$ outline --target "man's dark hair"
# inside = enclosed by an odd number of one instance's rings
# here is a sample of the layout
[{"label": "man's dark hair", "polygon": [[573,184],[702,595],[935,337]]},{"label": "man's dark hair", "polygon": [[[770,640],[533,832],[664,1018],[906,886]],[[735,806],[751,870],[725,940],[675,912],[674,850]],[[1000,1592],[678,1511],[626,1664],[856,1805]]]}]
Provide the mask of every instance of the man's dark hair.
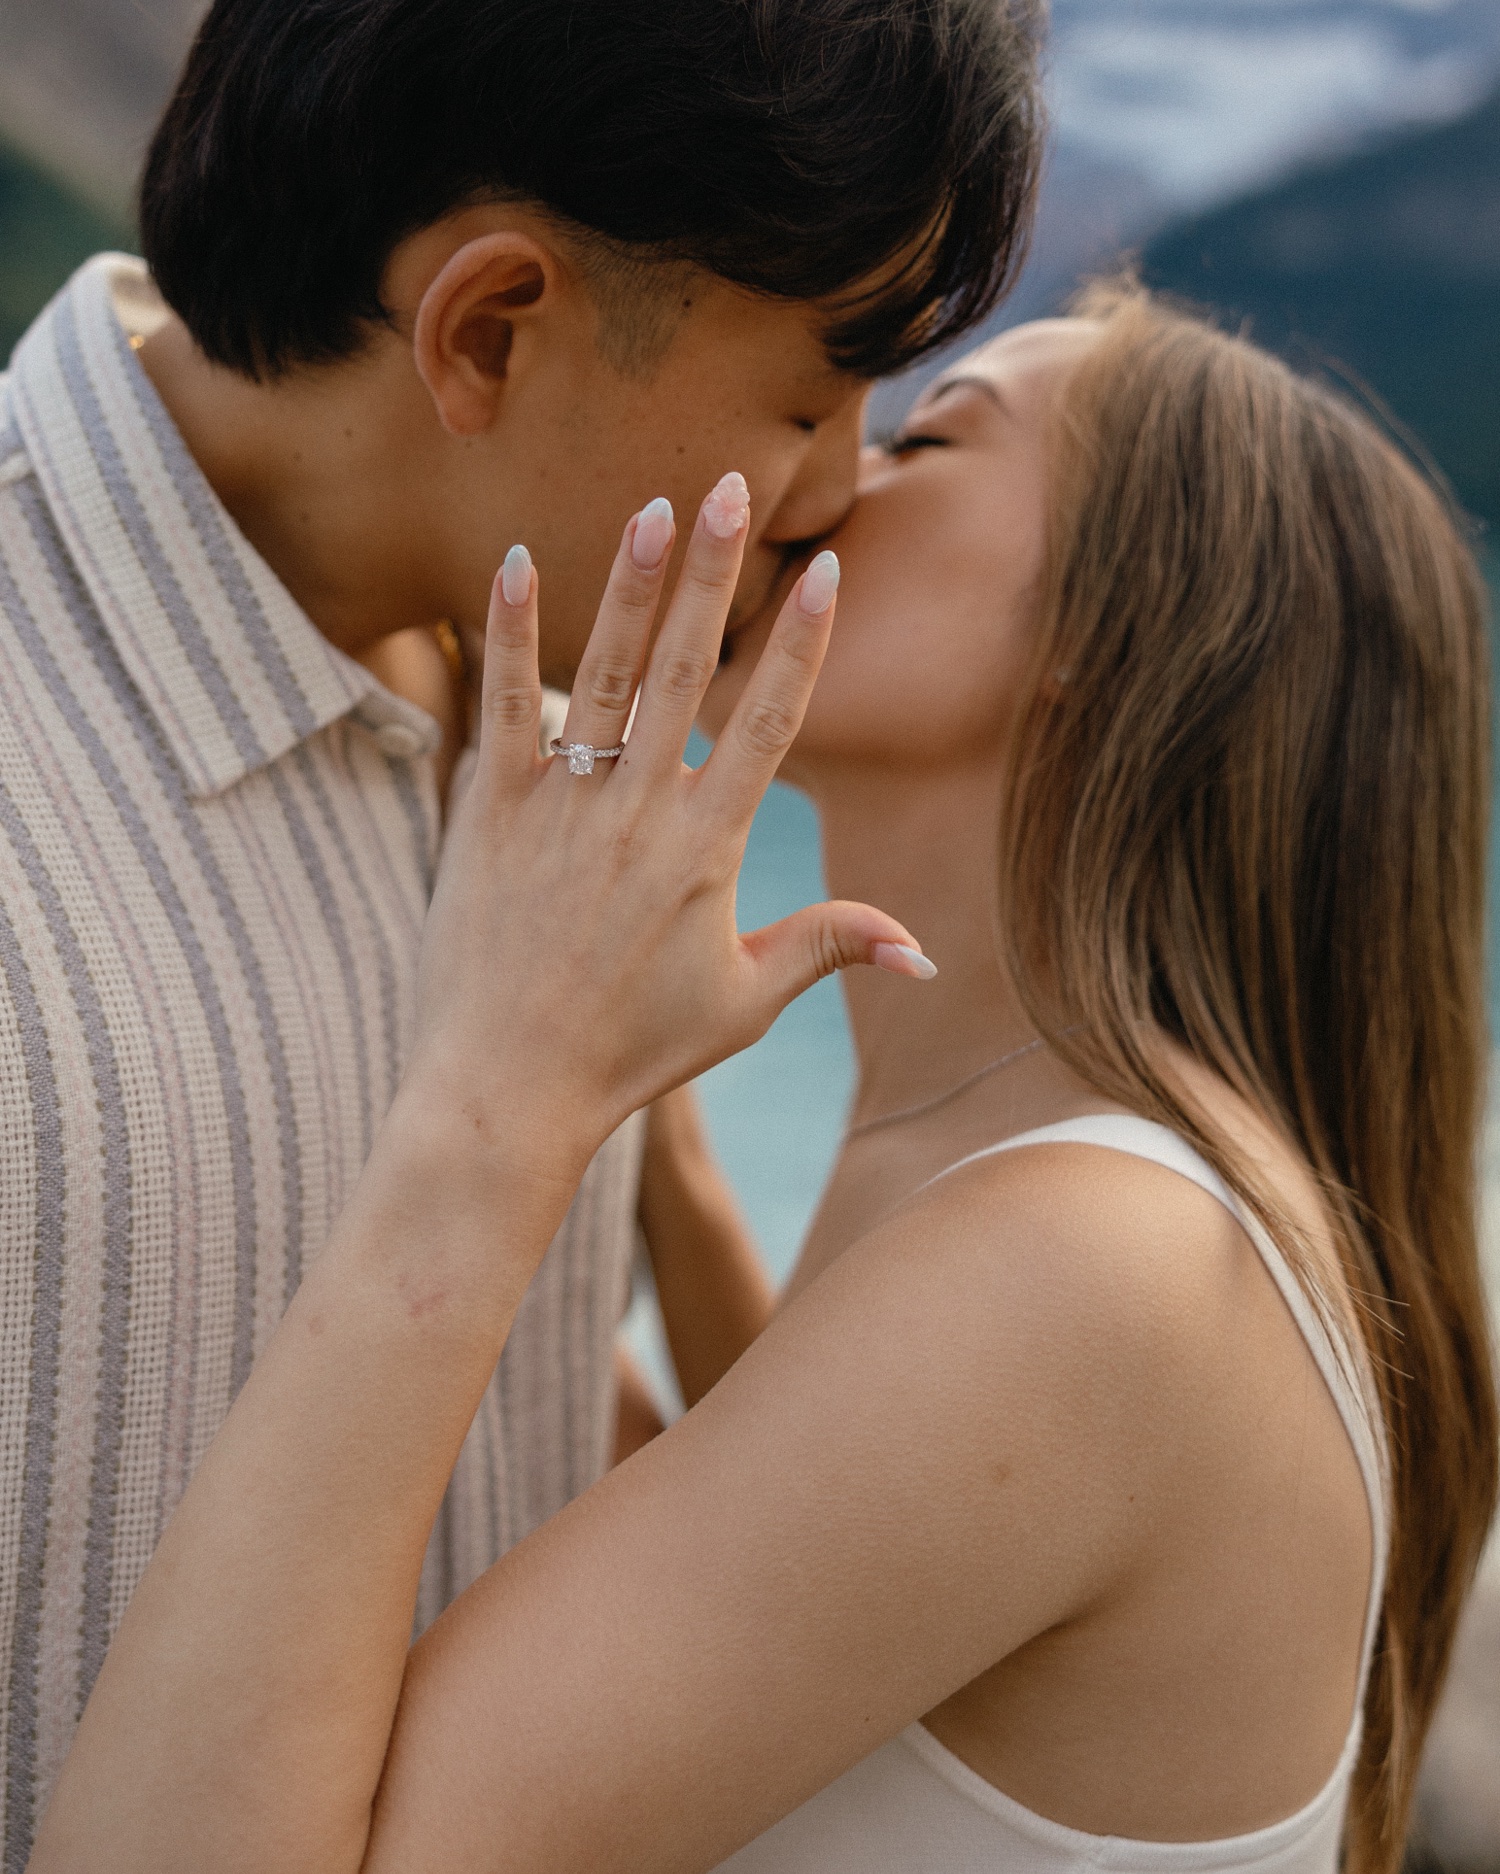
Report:
[{"label": "man's dark hair", "polygon": [[353,355],[385,312],[379,292],[386,261],[399,240],[465,203],[507,199],[534,203],[638,275],[638,262],[678,262],[773,296],[828,305],[825,341],[834,363],[862,376],[885,374],[969,328],[994,307],[1015,274],[1028,232],[1040,142],[1036,71],[1042,0],[215,0],[148,153],[140,200],[144,251],[160,289],[209,358],[256,377]]}]

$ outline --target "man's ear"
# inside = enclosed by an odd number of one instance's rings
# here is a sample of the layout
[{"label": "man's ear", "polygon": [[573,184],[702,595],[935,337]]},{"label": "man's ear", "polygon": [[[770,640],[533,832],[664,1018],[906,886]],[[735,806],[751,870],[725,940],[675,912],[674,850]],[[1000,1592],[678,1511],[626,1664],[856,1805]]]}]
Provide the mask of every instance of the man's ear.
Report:
[{"label": "man's ear", "polygon": [[546,249],[523,233],[503,230],[474,238],[452,254],[422,295],[414,322],[413,349],[416,366],[446,430],[457,436],[479,435],[491,425],[498,410],[509,369],[518,320],[534,314],[557,287],[556,260]]}]

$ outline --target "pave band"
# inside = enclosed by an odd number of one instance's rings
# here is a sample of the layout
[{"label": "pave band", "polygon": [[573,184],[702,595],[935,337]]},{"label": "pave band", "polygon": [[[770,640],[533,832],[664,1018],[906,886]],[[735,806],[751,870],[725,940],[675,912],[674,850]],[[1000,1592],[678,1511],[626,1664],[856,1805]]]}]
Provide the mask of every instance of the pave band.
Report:
[{"label": "pave band", "polygon": [[616,759],[624,753],[624,744],[606,750],[585,744],[565,742],[555,738],[552,743],[552,753],[567,755],[569,773],[573,775],[587,775],[593,773],[595,761]]}]

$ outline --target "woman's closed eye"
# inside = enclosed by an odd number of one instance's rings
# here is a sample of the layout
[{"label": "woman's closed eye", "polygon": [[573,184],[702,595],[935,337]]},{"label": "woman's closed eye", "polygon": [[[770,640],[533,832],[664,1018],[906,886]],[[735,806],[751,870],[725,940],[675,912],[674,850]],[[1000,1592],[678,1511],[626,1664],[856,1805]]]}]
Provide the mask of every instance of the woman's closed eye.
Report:
[{"label": "woman's closed eye", "polygon": [[929,433],[915,432],[895,435],[885,440],[882,446],[888,455],[898,458],[924,448],[943,447],[949,444],[950,438]]}]

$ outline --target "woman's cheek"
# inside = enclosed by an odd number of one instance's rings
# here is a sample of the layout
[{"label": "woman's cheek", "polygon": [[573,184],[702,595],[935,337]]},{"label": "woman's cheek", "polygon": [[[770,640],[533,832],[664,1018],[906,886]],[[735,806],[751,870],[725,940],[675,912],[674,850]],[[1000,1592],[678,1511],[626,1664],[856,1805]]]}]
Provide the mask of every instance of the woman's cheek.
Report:
[{"label": "woman's cheek", "polygon": [[857,589],[842,599],[827,657],[810,705],[801,744],[869,759],[929,761],[941,750],[960,757],[1001,741],[1012,715],[1015,694],[1029,662],[1031,622],[1019,602],[982,602],[972,586],[957,580],[950,601],[922,586],[882,595],[898,602],[867,605]]}]

